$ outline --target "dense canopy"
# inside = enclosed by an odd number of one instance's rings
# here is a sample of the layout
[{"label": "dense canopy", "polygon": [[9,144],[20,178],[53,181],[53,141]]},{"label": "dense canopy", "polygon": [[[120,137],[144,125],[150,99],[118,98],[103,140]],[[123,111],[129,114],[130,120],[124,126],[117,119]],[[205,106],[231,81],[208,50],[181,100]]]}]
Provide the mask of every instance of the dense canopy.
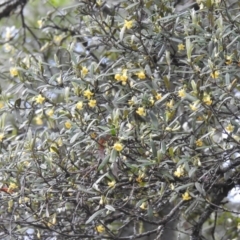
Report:
[{"label": "dense canopy", "polygon": [[240,1],[198,0],[194,1],[144,0],[120,0],[32,1],[10,0],[0,5],[1,32],[0,65],[1,88],[0,103],[0,235],[1,239],[177,239],[199,240],[204,239],[239,239],[239,222],[237,204],[229,204],[229,190],[239,190],[240,152],[239,118],[240,102]]}]

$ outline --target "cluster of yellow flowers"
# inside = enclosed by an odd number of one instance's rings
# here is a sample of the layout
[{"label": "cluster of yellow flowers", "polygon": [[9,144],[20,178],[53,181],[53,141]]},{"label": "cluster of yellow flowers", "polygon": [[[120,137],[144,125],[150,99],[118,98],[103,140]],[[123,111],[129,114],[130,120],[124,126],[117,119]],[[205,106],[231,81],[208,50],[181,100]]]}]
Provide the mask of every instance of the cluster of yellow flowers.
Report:
[{"label": "cluster of yellow flowers", "polygon": [[186,92],[185,89],[180,89],[178,92],[178,96],[182,98],[184,98],[186,96]]},{"label": "cluster of yellow flowers", "polygon": [[178,178],[184,175],[184,166],[183,165],[179,165],[175,172],[174,171],[174,176],[178,177]]},{"label": "cluster of yellow flowers", "polygon": [[136,73],[137,77],[140,79],[144,80],[146,77],[145,72],[143,71],[139,71],[141,72]]},{"label": "cluster of yellow flowers", "polygon": [[93,108],[96,107],[97,101],[95,99],[91,99],[94,94],[95,93],[91,92],[88,88],[87,90],[85,90],[83,94],[85,98],[86,97],[89,101],[88,102],[89,107]]},{"label": "cluster of yellow flowers", "polygon": [[212,102],[210,95],[206,93],[204,93],[203,100],[204,103],[209,106],[210,104],[211,106]]},{"label": "cluster of yellow flowers", "polygon": [[[126,85],[128,78],[127,69],[123,69],[122,72],[123,73],[116,73],[114,77],[116,79],[114,80],[121,81],[122,85]],[[142,80],[146,79],[146,75],[144,71],[142,70],[140,71],[135,74],[138,78]]]},{"label": "cluster of yellow flowers", "polygon": [[127,69],[123,69],[121,74],[119,73],[115,74],[115,80],[123,82],[122,83],[122,85],[126,85],[128,78],[127,73]]},{"label": "cluster of yellow flowers", "polygon": [[213,79],[217,79],[219,77],[220,73],[218,70],[213,71],[211,74],[210,74]]},{"label": "cluster of yellow flowers", "polygon": [[197,139],[199,140],[195,140],[197,141],[195,142],[196,146],[200,147],[203,146],[203,141],[201,139]]}]

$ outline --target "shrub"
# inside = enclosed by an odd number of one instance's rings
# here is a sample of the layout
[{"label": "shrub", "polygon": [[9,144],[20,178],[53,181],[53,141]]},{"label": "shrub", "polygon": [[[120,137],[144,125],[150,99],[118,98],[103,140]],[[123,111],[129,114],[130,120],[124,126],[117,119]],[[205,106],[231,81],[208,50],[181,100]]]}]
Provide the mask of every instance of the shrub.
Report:
[{"label": "shrub", "polygon": [[[239,177],[239,78],[240,55],[238,2],[229,9],[226,1],[199,1],[199,10],[189,9],[180,13],[175,13],[172,1],[107,1],[82,0],[59,5],[59,1],[51,1],[51,5],[37,1],[20,6],[20,13],[16,21],[11,15],[9,26],[2,26],[1,73],[1,132],[0,136],[1,150],[1,238],[23,239],[27,235],[32,238],[47,239],[54,236],[58,239],[131,239],[159,237],[171,229],[184,233],[183,240],[189,236],[195,240],[212,236],[237,238],[238,219],[232,215],[234,211],[223,204],[224,199],[232,188],[238,185]],[[231,220],[231,224],[224,221],[225,216]]]}]

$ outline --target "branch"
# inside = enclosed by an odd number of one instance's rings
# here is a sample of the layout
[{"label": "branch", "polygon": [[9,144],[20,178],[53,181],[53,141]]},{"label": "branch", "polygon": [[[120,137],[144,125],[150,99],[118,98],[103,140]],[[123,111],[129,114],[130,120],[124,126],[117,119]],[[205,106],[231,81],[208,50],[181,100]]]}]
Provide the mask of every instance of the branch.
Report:
[{"label": "branch", "polygon": [[9,17],[13,11],[14,12],[19,6],[23,6],[22,7],[26,4],[28,0],[14,0],[10,1],[10,2],[6,0],[7,1],[3,4],[3,8],[0,11],[0,19],[4,18],[5,17]]}]

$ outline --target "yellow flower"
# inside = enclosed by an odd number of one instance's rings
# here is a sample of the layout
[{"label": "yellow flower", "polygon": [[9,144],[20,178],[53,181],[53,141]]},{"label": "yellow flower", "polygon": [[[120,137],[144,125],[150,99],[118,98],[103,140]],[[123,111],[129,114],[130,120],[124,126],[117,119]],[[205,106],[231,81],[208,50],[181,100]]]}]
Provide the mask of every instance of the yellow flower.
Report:
[{"label": "yellow flower", "polygon": [[178,44],[178,51],[182,51],[185,50],[185,45],[181,43],[182,44]]},{"label": "yellow flower", "polygon": [[128,69],[124,68],[126,69],[122,69],[122,74],[125,75],[127,74]]},{"label": "yellow flower", "polygon": [[192,111],[196,111],[198,108],[199,101],[195,101],[193,104],[189,104],[189,106]]},{"label": "yellow flower", "polygon": [[131,106],[135,104],[135,102],[133,98],[130,98],[132,99],[128,101],[128,104]]},{"label": "yellow flower", "polygon": [[51,109],[47,110],[46,114],[48,115],[46,116],[52,117],[54,114],[54,109]]},{"label": "yellow flower", "polygon": [[209,94],[204,93],[203,102],[207,105],[211,105],[212,103],[212,102],[211,98]]},{"label": "yellow flower", "polygon": [[30,198],[26,197],[20,197],[18,202],[20,203],[18,204],[22,204],[24,202],[25,203],[30,202]]},{"label": "yellow flower", "polygon": [[178,96],[182,98],[184,98],[186,95],[185,89],[180,89],[178,92]]},{"label": "yellow flower", "polygon": [[149,101],[152,107],[153,104],[154,106],[154,102],[155,102],[152,96],[151,98],[150,96]]},{"label": "yellow flower", "polygon": [[90,136],[92,139],[96,139],[97,135],[95,132],[92,132],[90,135]]},{"label": "yellow flower", "polygon": [[172,128],[170,127],[166,127],[166,129],[164,130],[171,132],[172,130]]},{"label": "yellow flower", "polygon": [[2,133],[0,133],[0,142],[2,142],[4,138],[4,134]]},{"label": "yellow flower", "polygon": [[82,110],[83,108],[83,103],[84,102],[80,101],[76,104],[76,108],[79,110]]},{"label": "yellow flower", "polygon": [[81,73],[83,77],[88,74],[88,69],[85,67],[83,67],[81,71]]},{"label": "yellow flower", "polygon": [[198,116],[196,120],[199,121],[204,121],[204,117],[202,116]]},{"label": "yellow flower", "polygon": [[14,47],[8,43],[7,43],[3,45],[3,49],[7,52],[12,52],[10,51],[14,52]]},{"label": "yellow flower", "polygon": [[97,232],[99,233],[103,233],[105,231],[105,227],[102,225],[98,225],[96,228]]},{"label": "yellow flower", "polygon": [[146,112],[144,107],[139,107],[137,111],[136,109],[136,113],[141,116],[146,116]]},{"label": "yellow flower", "polygon": [[112,188],[115,186],[116,182],[114,180],[109,182],[108,181],[108,186]]},{"label": "yellow flower", "polygon": [[35,123],[38,125],[42,125],[43,123],[42,117],[41,116],[37,116],[36,118],[35,116]]},{"label": "yellow flower", "polygon": [[131,29],[133,26],[133,21],[131,20],[129,21],[125,20],[124,25],[124,27],[128,28],[126,29]]},{"label": "yellow flower", "polygon": [[140,171],[138,177],[137,176],[136,180],[138,183],[142,183],[143,181],[144,176],[145,178],[145,173]]},{"label": "yellow flower", "polygon": [[178,178],[184,175],[184,167],[180,165],[179,167],[178,165],[178,167],[174,173],[174,176],[178,177]]},{"label": "yellow flower", "polygon": [[174,184],[172,182],[170,185],[170,189],[173,191],[175,188]]},{"label": "yellow flower", "polygon": [[0,109],[2,109],[5,105],[3,101],[0,101]]},{"label": "yellow flower", "polygon": [[101,0],[97,0],[96,2],[99,7],[101,7],[103,3],[103,1]]},{"label": "yellow flower", "polygon": [[212,72],[211,75],[212,78],[215,79],[219,77],[220,73],[220,72],[216,70]]},{"label": "yellow flower", "polygon": [[64,36],[62,35],[56,35],[56,37],[55,35],[53,39],[54,41],[58,46],[60,44]]},{"label": "yellow flower", "polygon": [[190,196],[188,191],[187,191],[183,194],[182,195],[182,199],[185,201],[187,201],[191,199],[193,197]]},{"label": "yellow flower", "polygon": [[232,56],[226,56],[225,59],[225,63],[226,65],[230,65],[232,62]]},{"label": "yellow flower", "polygon": [[234,128],[234,126],[230,124],[229,123],[225,129],[226,131],[230,133],[233,132]]},{"label": "yellow flower", "polygon": [[124,74],[120,76],[120,80],[122,81],[122,85],[125,81],[125,85],[124,83],[125,86],[127,79],[128,81],[128,76],[125,74]]},{"label": "yellow flower", "polygon": [[92,99],[91,100],[90,99],[88,103],[89,107],[93,108],[97,106],[96,105],[97,101]]},{"label": "yellow flower", "polygon": [[11,77],[14,77],[18,76],[18,72],[19,73],[17,68],[16,67],[12,67],[11,69],[10,67],[10,73]]},{"label": "yellow flower", "polygon": [[121,74],[120,75],[119,73],[115,74],[115,78],[114,76],[115,80],[120,81],[121,79]]},{"label": "yellow flower", "polygon": [[123,146],[120,142],[116,142],[113,147],[115,150],[119,152],[122,151],[123,147]]},{"label": "yellow flower", "polygon": [[37,23],[40,29],[43,27],[43,22],[44,24],[43,20],[38,20]]},{"label": "yellow flower", "polygon": [[141,78],[142,80],[146,78],[146,76],[144,72],[145,71],[141,71],[136,74],[140,80]]},{"label": "yellow flower", "polygon": [[196,146],[200,147],[203,146],[203,141],[200,139],[199,139],[195,142]]},{"label": "yellow flower", "polygon": [[157,93],[155,96],[156,100],[160,100],[162,98],[162,94]]},{"label": "yellow flower", "polygon": [[173,108],[174,104],[174,100],[172,98],[170,101],[166,103],[166,106],[169,108]]},{"label": "yellow flower", "polygon": [[88,89],[84,91],[84,96],[89,99],[95,94],[93,93]]},{"label": "yellow flower", "polygon": [[140,206],[140,207],[142,210],[146,210],[147,208],[147,202],[143,202]]},{"label": "yellow flower", "polygon": [[45,97],[44,97],[40,94],[36,97],[35,98],[36,103],[42,104],[45,100]]},{"label": "yellow flower", "polygon": [[64,125],[65,125],[65,128],[69,129],[73,126],[72,125],[70,121],[66,121]]},{"label": "yellow flower", "polygon": [[18,187],[15,183],[11,182],[9,185],[8,191],[11,191],[17,189]]}]

